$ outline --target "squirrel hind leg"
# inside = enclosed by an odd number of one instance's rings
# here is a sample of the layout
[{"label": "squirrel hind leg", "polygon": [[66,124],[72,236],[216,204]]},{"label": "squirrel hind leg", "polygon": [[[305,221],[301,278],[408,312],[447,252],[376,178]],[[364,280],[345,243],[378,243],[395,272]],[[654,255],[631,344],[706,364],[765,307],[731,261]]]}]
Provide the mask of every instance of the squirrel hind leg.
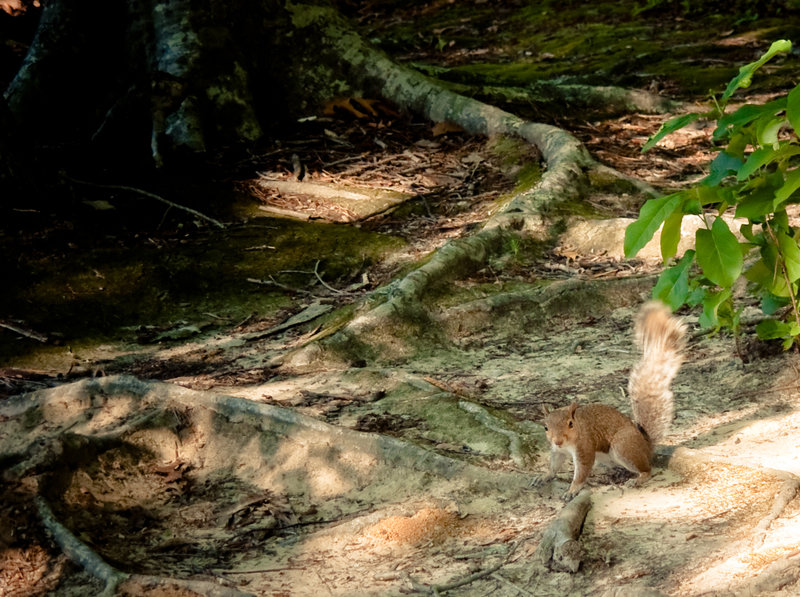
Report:
[{"label": "squirrel hind leg", "polygon": [[618,465],[633,473],[638,473],[643,483],[649,477],[651,469],[651,457],[652,449],[651,445],[635,426],[617,433],[612,442],[609,452],[610,458]]}]

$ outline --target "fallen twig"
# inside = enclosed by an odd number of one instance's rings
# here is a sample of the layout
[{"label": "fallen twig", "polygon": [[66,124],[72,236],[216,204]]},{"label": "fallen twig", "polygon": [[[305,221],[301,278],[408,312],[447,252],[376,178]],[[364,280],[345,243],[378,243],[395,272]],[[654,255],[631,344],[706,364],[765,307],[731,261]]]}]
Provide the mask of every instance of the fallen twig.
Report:
[{"label": "fallen twig", "polygon": [[276,281],[271,275],[269,280],[264,280],[253,278],[247,278],[246,281],[254,284],[263,285],[272,285],[285,290],[296,293],[307,294],[314,294],[311,292],[303,289],[295,288],[289,286]]},{"label": "fallen twig", "polygon": [[486,569],[478,571],[460,579],[441,585],[425,585],[415,581],[409,574],[407,577],[414,591],[431,595],[438,595],[456,588],[470,584],[475,581],[491,576],[508,563],[511,557],[521,541],[515,541],[511,546],[505,558],[496,564]]},{"label": "fallen twig", "polygon": [[491,573],[491,577],[507,585],[517,591],[521,595],[533,597],[533,593],[530,592],[507,579],[503,576],[497,572]]},{"label": "fallen twig", "polygon": [[176,203],[151,192],[138,188],[124,185],[101,184],[81,180],[68,177],[70,181],[83,185],[112,190],[121,190],[141,195],[163,203],[169,206],[186,212],[215,225],[221,229],[226,229],[225,224],[198,211],[193,209]]},{"label": "fallen twig", "polygon": [[286,571],[291,570],[306,570],[306,566],[286,566],[284,567],[264,568],[244,570],[218,570],[218,572],[224,574],[237,575],[260,574],[266,574]]},{"label": "fallen twig", "polygon": [[340,294],[345,293],[345,291],[339,290],[331,286],[324,281],[318,271],[319,263],[320,265],[320,260],[317,260],[315,264],[314,270],[314,274],[319,282],[326,288],[336,293]]},{"label": "fallen twig", "polygon": [[6,320],[0,320],[0,326],[23,336],[36,340],[43,343],[47,341],[48,337],[44,334],[35,331],[20,324],[10,322]]},{"label": "fallen twig", "polygon": [[[327,305],[316,302],[277,325],[266,330],[248,333],[243,335],[243,338],[248,341],[262,339],[266,337],[313,320],[327,313],[333,309],[332,305]],[[248,279],[248,281],[256,281]]]}]

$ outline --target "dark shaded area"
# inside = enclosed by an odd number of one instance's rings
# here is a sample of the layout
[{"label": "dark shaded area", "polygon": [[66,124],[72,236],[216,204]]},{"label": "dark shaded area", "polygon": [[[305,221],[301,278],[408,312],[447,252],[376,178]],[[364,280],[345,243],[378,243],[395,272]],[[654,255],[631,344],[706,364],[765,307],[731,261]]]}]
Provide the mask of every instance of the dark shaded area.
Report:
[{"label": "dark shaded area", "polygon": [[[82,345],[110,340],[141,343],[182,341],[173,332],[189,326],[203,333],[247,320],[269,322],[288,313],[321,285],[312,272],[317,264],[326,282],[339,290],[357,282],[390,250],[433,229],[473,230],[480,222],[452,224],[451,217],[470,208],[471,196],[509,184],[488,164],[476,163],[475,177],[439,191],[423,192],[393,214],[362,224],[361,229],[253,218],[257,206],[240,184],[265,166],[289,172],[296,153],[306,169],[339,171],[332,161],[375,171],[383,153],[376,139],[391,149],[420,142],[441,141],[441,151],[472,142],[457,131],[432,139],[426,125],[384,111],[368,122],[337,106],[329,116],[298,124],[298,113],[320,115],[323,90],[313,84],[315,44],[304,46],[288,35],[290,21],[277,2],[263,2],[256,12],[241,11],[244,4],[212,5],[202,22],[226,22],[226,33],[205,27],[202,40],[221,60],[233,57],[262,75],[249,78],[254,104],[261,107],[265,139],[248,147],[211,133],[214,149],[167,172],[154,172],[149,157],[149,82],[136,77],[150,59],[144,44],[152,33],[137,30],[143,36],[128,49],[123,11],[94,5],[68,7],[79,23],[89,10],[105,15],[107,26],[88,29],[74,44],[107,49],[84,61],[65,53],[60,78],[49,82],[51,93],[37,102],[59,97],[58,111],[38,103],[29,106],[39,131],[15,128],[0,101],[0,169],[0,262],[7,290],[0,295],[0,318],[47,336],[46,350],[79,352]],[[709,3],[483,2],[342,2],[342,7],[371,41],[403,61],[424,64],[432,75],[461,84],[524,87],[542,79],[598,84],[625,84],[686,98],[702,97],[777,37],[800,38],[795,3],[738,3],[723,13]],[[560,116],[558,123],[576,132],[597,157],[634,176],[658,166],[658,160],[639,155],[640,141],[658,127],[658,118],[639,123],[636,128],[586,121],[583,113]],[[0,48],[0,83],[7,87],[34,38],[41,9],[31,9],[16,17],[0,11],[0,30],[7,42]],[[220,232],[190,215],[134,193],[115,191],[85,183],[134,185],[233,225]],[[784,88],[794,81],[796,54],[773,61],[769,75],[755,79],[752,92]],[[0,364],[42,349],[40,342],[0,328]],[[169,365],[139,362],[137,371],[157,377],[211,371],[214,363],[189,359]],[[670,174],[670,185],[699,172],[695,163]],[[677,163],[685,151],[661,150],[660,162]],[[373,289],[399,271],[395,269],[373,277],[365,290]],[[576,213],[603,213],[605,204],[573,206]],[[247,279],[271,280],[280,284],[257,285]],[[219,73],[219,63],[201,67]],[[170,87],[167,76],[154,82]],[[158,2],[139,4],[143,12]]]}]

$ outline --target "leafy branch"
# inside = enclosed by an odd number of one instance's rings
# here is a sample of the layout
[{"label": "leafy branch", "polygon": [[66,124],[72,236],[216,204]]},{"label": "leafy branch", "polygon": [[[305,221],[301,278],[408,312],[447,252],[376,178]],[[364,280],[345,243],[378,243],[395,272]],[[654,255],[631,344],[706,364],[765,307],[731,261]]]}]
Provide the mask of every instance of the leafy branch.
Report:
[{"label": "leafy branch", "polygon": [[[738,333],[740,312],[733,303],[733,285],[744,276],[749,290],[761,299],[762,310],[769,316],[788,306],[789,320],[766,319],[756,327],[761,339],[782,339],[786,349],[797,343],[800,336],[800,312],[798,297],[800,282],[800,230],[790,222],[786,207],[800,202],[800,84],[783,97],[761,104],[746,104],[731,113],[725,113],[728,102],[737,90],[749,86],[756,71],[774,57],[791,52],[792,42],[779,39],[757,60],[742,67],[708,113],[693,112],[670,119],[643,146],[642,151],[650,150],[662,138],[701,118],[717,121],[712,140],[719,154],[710,162],[708,175],[694,187],[645,202],[636,221],[625,230],[625,254],[633,257],[650,241],[657,230],[661,229],[661,254],[666,263],[676,256],[682,221],[686,215],[702,216],[706,226],[697,230],[694,250],[686,252],[678,262],[664,271],[652,293],[675,309],[685,304],[702,307],[701,325],[714,328],[727,327]],[[736,235],[722,214],[733,215],[740,224]]]}]

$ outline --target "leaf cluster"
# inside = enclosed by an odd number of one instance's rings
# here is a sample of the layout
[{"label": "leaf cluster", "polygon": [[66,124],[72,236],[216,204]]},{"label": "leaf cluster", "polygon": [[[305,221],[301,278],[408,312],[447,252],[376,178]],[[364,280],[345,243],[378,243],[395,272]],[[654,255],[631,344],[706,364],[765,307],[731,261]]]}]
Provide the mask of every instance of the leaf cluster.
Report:
[{"label": "leaf cluster", "polygon": [[[647,151],[665,136],[701,118],[715,120],[717,125],[711,138],[718,152],[709,166],[708,175],[692,188],[647,201],[642,207],[638,219],[625,230],[625,253],[629,258],[637,254],[661,227],[661,255],[666,262],[676,257],[683,217],[700,216],[705,225],[696,231],[695,250],[687,251],[678,262],[664,271],[652,293],[675,309],[685,304],[702,307],[701,324],[707,327],[727,327],[738,333],[740,312],[733,303],[733,285],[743,277],[747,280],[749,290],[761,299],[762,310],[768,315],[786,312],[788,320],[767,319],[758,324],[757,333],[763,339],[782,339],[786,348],[797,342],[800,335],[800,315],[797,298],[800,285],[800,230],[790,223],[786,207],[800,202],[800,84],[783,97],[761,104],[746,104],[727,114],[726,105],[737,90],[749,86],[756,71],[776,55],[791,52],[792,43],[786,40],[778,40],[757,60],[740,68],[710,112],[685,114],[669,120],[645,144],[642,151]],[[731,229],[731,219],[722,215],[735,215],[738,235]]]}]

